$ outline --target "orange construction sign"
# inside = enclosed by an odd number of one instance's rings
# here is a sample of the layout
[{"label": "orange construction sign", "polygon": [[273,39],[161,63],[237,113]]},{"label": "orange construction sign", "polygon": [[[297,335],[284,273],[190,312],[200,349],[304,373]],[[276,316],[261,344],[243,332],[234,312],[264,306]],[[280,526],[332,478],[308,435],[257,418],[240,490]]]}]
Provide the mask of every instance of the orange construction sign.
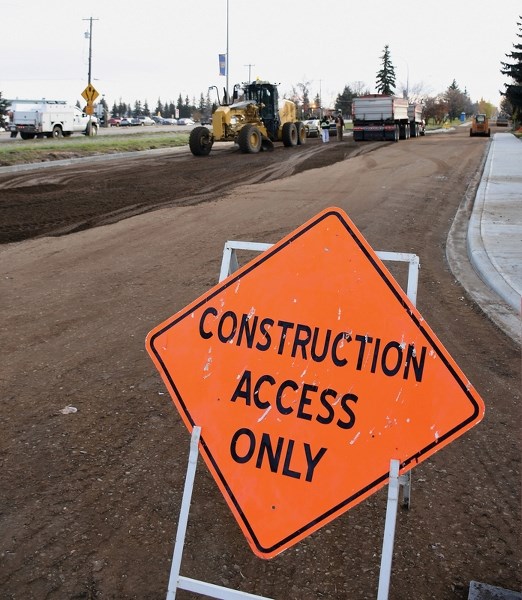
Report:
[{"label": "orange construction sign", "polygon": [[153,330],[148,336],[146,346],[190,432],[195,425],[201,426],[200,451],[255,554],[269,559],[301,540],[387,484],[391,459],[399,459],[403,474],[478,423],[484,415],[484,404],[473,387],[350,219],[341,209],[329,208],[310,220]]}]

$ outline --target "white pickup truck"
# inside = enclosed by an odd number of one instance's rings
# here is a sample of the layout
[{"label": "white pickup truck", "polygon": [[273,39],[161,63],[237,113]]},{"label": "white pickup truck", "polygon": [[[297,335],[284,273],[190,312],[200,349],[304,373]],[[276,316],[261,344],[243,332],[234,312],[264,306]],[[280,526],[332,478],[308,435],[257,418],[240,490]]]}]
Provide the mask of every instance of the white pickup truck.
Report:
[{"label": "white pickup truck", "polygon": [[13,110],[10,126],[11,136],[15,137],[19,133],[23,140],[39,137],[59,138],[67,137],[76,132],[86,135],[97,135],[98,121],[96,117],[85,115],[78,107],[70,105],[62,101],[52,101],[42,100],[26,106],[21,105]]}]

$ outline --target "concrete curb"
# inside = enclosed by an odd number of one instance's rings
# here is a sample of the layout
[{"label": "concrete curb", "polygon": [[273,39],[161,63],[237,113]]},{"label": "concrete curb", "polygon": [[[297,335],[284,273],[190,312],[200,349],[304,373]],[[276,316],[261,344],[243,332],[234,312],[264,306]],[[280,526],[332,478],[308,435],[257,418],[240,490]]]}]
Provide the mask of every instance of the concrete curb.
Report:
[{"label": "concrete curb", "polygon": [[[468,228],[468,252],[472,264],[483,280],[509,305],[520,315],[521,297],[516,279],[509,276],[509,265],[515,258],[516,248],[501,251],[493,245],[500,240],[503,245],[508,245],[513,237],[516,244],[516,237],[520,241],[520,232],[516,233],[518,222],[514,213],[522,198],[522,176],[520,180],[520,192],[513,191],[513,179],[504,173],[498,173],[499,168],[497,164],[501,156],[496,156],[510,151],[511,144],[517,145],[518,154],[522,159],[522,143],[509,134],[501,134],[509,137],[496,139],[497,133],[490,145],[481,182],[478,188]],[[504,215],[495,214],[501,201]],[[506,253],[511,260],[505,260]],[[516,231],[508,232],[508,227]],[[497,147],[501,143],[504,147]]]},{"label": "concrete curb", "polygon": [[[496,325],[507,335],[520,346],[522,345],[522,331],[520,315],[512,306],[508,304],[492,290],[486,278],[481,275],[471,263],[468,253],[468,239],[469,225],[474,209],[476,193],[479,186],[487,157],[485,157],[481,166],[470,183],[456,214],[448,234],[446,245],[446,255],[449,266],[455,278],[463,287],[471,298]],[[473,250],[478,250],[477,244],[481,243],[482,237],[472,239]]]}]

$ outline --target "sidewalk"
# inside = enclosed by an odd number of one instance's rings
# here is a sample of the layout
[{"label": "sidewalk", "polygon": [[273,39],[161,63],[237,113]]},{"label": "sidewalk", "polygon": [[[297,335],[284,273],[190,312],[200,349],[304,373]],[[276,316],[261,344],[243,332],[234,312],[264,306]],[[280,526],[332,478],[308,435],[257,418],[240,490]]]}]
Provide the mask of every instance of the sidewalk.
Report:
[{"label": "sidewalk", "polygon": [[[512,309],[515,323],[513,333],[513,321],[505,331],[520,341],[520,326],[522,286],[522,141],[508,133],[496,133],[491,143],[480,183],[475,198],[468,228],[467,243],[468,254],[472,264],[482,280]],[[522,594],[472,581],[470,585],[468,600],[514,600],[522,598]],[[489,305],[490,315],[498,317],[502,313],[505,321],[506,307],[501,307],[502,301]],[[491,315],[491,309],[497,314]]]},{"label": "sidewalk", "polygon": [[520,346],[522,342],[521,311],[522,279],[522,141],[510,133],[496,133],[491,140],[483,171],[472,183],[456,215],[448,236],[446,251],[451,270],[469,294],[488,316],[494,322]]},{"label": "sidewalk", "polygon": [[482,278],[507,304],[520,313],[522,289],[522,141],[508,133],[496,133],[492,140],[481,181],[477,192],[468,230],[468,251],[472,264]]}]

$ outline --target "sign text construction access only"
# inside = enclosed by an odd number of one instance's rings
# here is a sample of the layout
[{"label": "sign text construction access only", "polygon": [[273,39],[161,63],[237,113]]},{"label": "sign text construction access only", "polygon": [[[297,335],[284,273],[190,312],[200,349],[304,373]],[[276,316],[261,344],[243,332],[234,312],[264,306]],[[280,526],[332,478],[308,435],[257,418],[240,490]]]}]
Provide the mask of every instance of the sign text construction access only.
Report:
[{"label": "sign text construction access only", "polygon": [[323,211],[149,333],[146,345],[188,429],[201,426],[201,453],[255,554],[269,559],[294,544],[381,488],[388,481],[390,460],[399,459],[403,474],[479,422],[484,414],[484,404],[462,372],[343,210],[333,208]]}]

